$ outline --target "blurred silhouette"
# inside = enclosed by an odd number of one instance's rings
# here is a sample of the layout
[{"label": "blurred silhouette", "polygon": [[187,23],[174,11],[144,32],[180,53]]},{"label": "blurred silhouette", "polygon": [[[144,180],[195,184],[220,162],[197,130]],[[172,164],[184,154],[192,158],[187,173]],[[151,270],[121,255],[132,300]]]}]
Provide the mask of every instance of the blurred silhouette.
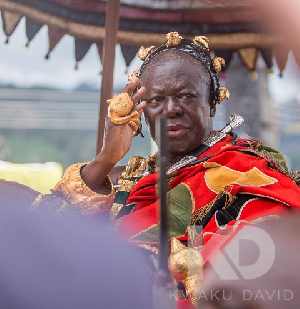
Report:
[{"label": "blurred silhouette", "polygon": [[43,207],[30,211],[28,207],[39,193],[16,183],[1,181],[0,186],[1,199],[0,216],[0,308],[25,309],[39,308],[48,309],[70,308],[74,309],[90,308],[151,308],[152,288],[152,279],[150,273],[145,266],[143,258],[119,239],[115,234],[97,221],[84,219],[79,216],[54,216],[51,207]]}]

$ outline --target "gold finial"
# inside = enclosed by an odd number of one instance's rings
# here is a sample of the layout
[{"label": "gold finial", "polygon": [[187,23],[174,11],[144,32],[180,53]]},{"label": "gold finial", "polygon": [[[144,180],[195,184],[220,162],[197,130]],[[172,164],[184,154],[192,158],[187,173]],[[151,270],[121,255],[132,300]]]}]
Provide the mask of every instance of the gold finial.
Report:
[{"label": "gold finial", "polygon": [[216,73],[219,73],[220,72],[222,67],[225,67],[225,60],[223,58],[219,57],[216,57],[213,59],[213,63]]},{"label": "gold finial", "polygon": [[169,257],[169,268],[172,273],[177,280],[183,281],[189,276],[200,274],[203,268],[204,262],[200,252],[194,248],[188,248],[182,244],[178,239],[172,237],[171,244],[171,253]]},{"label": "gold finial", "polygon": [[183,38],[180,36],[178,32],[168,32],[170,33],[166,34],[166,45],[167,47],[176,46],[180,43]]},{"label": "gold finial", "polygon": [[185,287],[186,293],[189,297],[194,307],[198,308],[198,305],[201,294],[201,281],[199,275],[195,275],[189,277],[183,282]]},{"label": "gold finial", "polygon": [[177,238],[173,237],[171,240],[171,254],[175,254],[177,253],[181,250],[187,249],[187,247],[180,242]]},{"label": "gold finial", "polygon": [[137,68],[136,70],[131,73],[128,74],[128,80],[130,83],[133,79],[135,77],[139,74],[140,70],[140,68]]},{"label": "gold finial", "polygon": [[206,36],[196,36],[195,38],[194,36],[193,42],[198,45],[199,45],[199,43],[203,44],[208,50],[209,48],[208,44],[209,40]]},{"label": "gold finial", "polygon": [[230,92],[229,91],[225,86],[221,86],[220,89],[220,98],[218,103],[220,104],[224,99],[227,99],[228,100],[230,96]]},{"label": "gold finial", "polygon": [[151,46],[147,48],[146,48],[143,46],[141,46],[138,52],[138,57],[143,61],[147,59],[147,58],[153,50],[155,47],[156,46]]},{"label": "gold finial", "polygon": [[200,251],[194,248],[188,248],[181,243],[178,239],[172,237],[171,242],[171,253],[169,257],[169,269],[173,274],[175,279],[180,281],[184,284],[187,294],[191,300],[192,304],[196,306],[198,301],[201,290],[200,274],[203,270],[204,265],[204,261]]}]

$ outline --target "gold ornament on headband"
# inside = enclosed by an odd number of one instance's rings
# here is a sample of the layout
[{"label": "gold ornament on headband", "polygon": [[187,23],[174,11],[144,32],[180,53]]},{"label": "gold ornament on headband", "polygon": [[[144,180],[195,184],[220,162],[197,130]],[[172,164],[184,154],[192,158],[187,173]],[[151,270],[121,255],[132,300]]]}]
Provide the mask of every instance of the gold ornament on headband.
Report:
[{"label": "gold ornament on headband", "polygon": [[109,115],[110,119],[114,124],[119,125],[123,125],[129,123],[133,120],[134,121],[139,118],[138,112],[137,111],[131,112],[131,111],[133,107],[133,103],[131,99],[128,94],[128,93],[125,92],[120,94],[114,95],[112,99],[106,101],[109,105]]},{"label": "gold ornament on headband", "polygon": [[180,36],[178,32],[168,32],[170,33],[166,34],[166,45],[167,47],[176,46],[180,43],[183,38]]},{"label": "gold ornament on headband", "polygon": [[220,104],[224,99],[227,99],[228,100],[230,96],[230,92],[229,91],[225,86],[221,86],[220,89],[220,98],[218,103]]},{"label": "gold ornament on headband", "polygon": [[219,57],[215,57],[213,60],[213,65],[217,74],[218,73],[221,71],[222,67],[225,67],[226,63],[225,65],[225,60],[223,58]]},{"label": "gold ornament on headband", "polygon": [[146,48],[143,46],[141,46],[138,52],[138,57],[143,61],[147,59],[147,58],[155,48],[155,46],[151,46],[147,48]]},{"label": "gold ornament on headband", "polygon": [[128,81],[131,82],[136,76],[137,78],[138,73],[139,75],[140,69],[141,68],[137,68],[136,70],[131,73],[128,74]]},{"label": "gold ornament on headband", "polygon": [[194,36],[193,42],[198,45],[199,45],[199,43],[203,44],[208,50],[209,48],[208,44],[209,40],[206,36],[196,36],[195,38]]}]

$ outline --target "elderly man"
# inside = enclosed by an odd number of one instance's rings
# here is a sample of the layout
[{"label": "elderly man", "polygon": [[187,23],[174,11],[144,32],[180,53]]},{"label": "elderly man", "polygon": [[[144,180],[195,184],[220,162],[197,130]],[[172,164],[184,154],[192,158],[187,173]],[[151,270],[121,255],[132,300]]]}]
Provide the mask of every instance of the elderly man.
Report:
[{"label": "elderly man", "polygon": [[[169,160],[169,168],[167,172],[169,189],[168,195],[170,228],[169,235],[184,243],[191,241],[194,246],[199,248],[206,262],[218,245],[206,246],[209,240],[220,228],[224,231],[229,227],[236,227],[240,222],[260,220],[280,215],[292,207],[300,207],[299,178],[297,174],[288,172],[281,154],[256,140],[239,139],[231,129],[240,124],[240,118],[236,115],[222,131],[213,130],[212,119],[216,111],[216,104],[229,97],[229,91],[224,87],[220,87],[218,73],[225,61],[218,57],[211,60],[207,37],[197,36],[192,40],[184,39],[176,32],[167,34],[167,42],[158,47],[142,48],[138,54],[144,61],[141,68],[132,75],[129,83],[121,94],[108,101],[110,105],[110,112],[106,122],[106,129],[103,148],[94,160],[88,163],[78,163],[68,168],[63,178],[53,190],[53,195],[67,201],[83,214],[109,213],[110,222],[133,244],[143,247],[153,252],[157,252],[158,233],[158,205],[156,191],[157,180],[155,155],[148,158],[132,157],[126,167],[116,167],[117,163],[129,150],[133,136],[140,132],[140,117],[143,111],[151,134],[155,139],[155,118],[160,115],[165,116],[167,128]],[[113,188],[119,183],[118,190]],[[223,242],[223,234],[219,242]],[[199,226],[204,230],[200,233]]]}]

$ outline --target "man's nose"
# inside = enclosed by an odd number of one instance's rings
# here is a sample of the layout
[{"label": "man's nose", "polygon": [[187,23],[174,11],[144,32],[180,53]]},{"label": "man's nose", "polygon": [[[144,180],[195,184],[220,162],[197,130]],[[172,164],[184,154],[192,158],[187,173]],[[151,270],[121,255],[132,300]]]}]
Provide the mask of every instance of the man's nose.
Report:
[{"label": "man's nose", "polygon": [[173,117],[177,116],[182,115],[182,108],[176,97],[168,96],[166,97],[165,98],[163,114],[168,117]]}]

